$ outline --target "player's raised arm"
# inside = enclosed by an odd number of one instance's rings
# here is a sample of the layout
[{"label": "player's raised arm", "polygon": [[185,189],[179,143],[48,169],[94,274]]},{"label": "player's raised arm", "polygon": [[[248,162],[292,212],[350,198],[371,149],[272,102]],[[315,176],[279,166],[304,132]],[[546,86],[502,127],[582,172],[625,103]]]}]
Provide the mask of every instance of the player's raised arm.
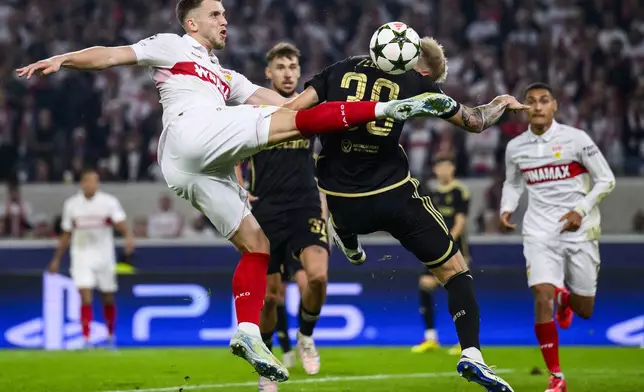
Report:
[{"label": "player's raised arm", "polygon": [[501,215],[501,229],[505,231],[510,231],[515,229],[517,225],[510,223],[510,219],[517,207],[525,185],[522,175],[518,167],[513,160],[511,145],[507,145],[505,155],[506,177],[503,184],[502,193],[500,213]]},{"label": "player's raised arm", "polygon": [[123,65],[133,65],[137,63],[137,58],[133,48],[129,46],[109,47],[98,46],[54,56],[48,59],[42,60],[16,70],[19,77],[25,76],[29,79],[35,72],[39,72],[43,75],[46,75],[57,72],[61,67],[66,68],[79,70],[94,71],[103,70],[112,67]]},{"label": "player's raised arm", "polygon": [[283,106],[287,101],[287,99],[283,97],[278,93],[274,91],[264,87],[259,87],[245,102],[246,104],[253,105],[263,105]]},{"label": "player's raised arm", "polygon": [[499,120],[506,110],[517,111],[523,111],[528,109],[528,106],[522,104],[514,97],[510,95],[501,95],[493,99],[490,103],[472,108],[462,105],[456,114],[450,118],[446,118],[447,121],[471,133],[480,133],[492,125],[499,121]]},{"label": "player's raised arm", "polygon": [[597,205],[606,196],[614,189],[615,183],[615,177],[608,163],[600,150],[590,137],[585,132],[580,132],[579,147],[580,160],[583,165],[588,171],[592,179],[594,184],[591,190],[574,209],[583,217]]},{"label": "player's raised arm", "polygon": [[441,118],[471,133],[479,133],[496,123],[507,110],[527,110],[528,106],[519,103],[513,96],[507,95],[498,96],[488,104],[471,108],[458,103],[450,97],[442,93],[438,85],[446,80],[448,72],[447,60],[442,47],[436,40],[430,37],[422,37],[420,44],[421,55],[415,68],[417,72],[425,76],[427,81],[424,90],[437,93],[434,97],[436,104],[446,107],[445,114]]},{"label": "player's raised arm", "polygon": [[317,92],[313,86],[308,86],[301,94],[285,103],[283,107],[293,110],[300,110],[310,108],[316,105],[320,102]]},{"label": "player's raised arm", "polygon": [[16,70],[19,77],[30,77],[36,72],[46,75],[57,72],[61,68],[90,71],[98,71],[113,67],[125,65],[136,65],[163,68],[170,68],[175,62],[176,54],[182,38],[174,34],[157,34],[128,46],[109,47],[97,46],[77,51],[71,52],[45,59]]}]

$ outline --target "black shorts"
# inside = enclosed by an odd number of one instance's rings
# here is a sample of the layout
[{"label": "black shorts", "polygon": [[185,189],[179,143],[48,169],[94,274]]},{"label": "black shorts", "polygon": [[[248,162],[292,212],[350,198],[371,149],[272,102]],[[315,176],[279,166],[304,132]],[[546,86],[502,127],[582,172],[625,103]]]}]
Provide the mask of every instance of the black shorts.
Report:
[{"label": "black shorts", "polygon": [[[469,248],[466,241],[463,241],[462,238],[457,239],[459,240],[455,240],[456,245],[461,252],[462,255],[464,259],[468,266],[472,265],[471,264],[471,258],[469,252]],[[427,275],[434,276],[434,275],[431,270],[431,268],[425,267],[422,272],[421,275]]]},{"label": "black shorts", "polygon": [[379,231],[387,232],[400,241],[401,245],[411,252],[429,268],[434,268],[443,264],[459,251],[458,246],[452,238],[446,225],[441,215],[432,204],[430,198],[419,190],[419,182],[413,178],[411,181],[401,186],[385,192],[370,196],[355,198],[346,198],[327,195],[327,203],[335,226],[342,232],[357,234],[368,234]]},{"label": "black shorts", "polygon": [[303,268],[299,256],[303,249],[315,245],[322,247],[328,251],[328,237],[326,223],[322,218],[321,207],[314,206],[284,211],[275,211],[275,213],[267,213],[263,211],[256,216],[264,232],[270,241],[271,257],[268,269],[268,275],[280,273],[283,280],[288,281],[295,273]]}]

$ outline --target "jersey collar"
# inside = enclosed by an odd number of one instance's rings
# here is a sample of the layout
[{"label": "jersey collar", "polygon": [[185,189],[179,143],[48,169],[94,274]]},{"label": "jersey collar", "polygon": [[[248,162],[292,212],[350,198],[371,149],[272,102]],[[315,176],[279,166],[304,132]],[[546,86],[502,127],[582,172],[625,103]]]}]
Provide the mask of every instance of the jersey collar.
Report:
[{"label": "jersey collar", "polygon": [[208,52],[207,49],[196,40],[194,38],[187,34],[185,34],[181,37],[188,42],[189,42],[192,47],[201,51]]},{"label": "jersey collar", "polygon": [[553,138],[555,133],[559,126],[558,122],[557,121],[553,119],[553,121],[550,127],[541,135],[537,135],[532,132],[529,126],[528,132],[529,130],[529,138],[531,142],[536,142],[534,141],[542,140],[546,142],[548,142]]},{"label": "jersey collar", "polygon": [[193,48],[205,53],[208,56],[212,63],[217,64],[219,64],[219,61],[217,57],[214,53],[214,51],[211,52],[213,53],[209,53],[207,49],[192,37],[187,34],[185,34],[181,37],[188,42]]}]

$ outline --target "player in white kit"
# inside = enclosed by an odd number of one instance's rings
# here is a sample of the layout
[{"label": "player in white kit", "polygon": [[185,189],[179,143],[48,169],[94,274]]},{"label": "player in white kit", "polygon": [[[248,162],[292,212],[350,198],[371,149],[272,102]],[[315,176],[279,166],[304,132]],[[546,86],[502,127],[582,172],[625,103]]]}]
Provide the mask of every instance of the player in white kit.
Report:
[{"label": "player in white kit", "polygon": [[90,348],[90,327],[93,317],[92,310],[93,290],[97,289],[101,294],[106,326],[108,330],[108,346],[113,348],[115,344],[114,334],[116,307],[114,295],[118,289],[116,274],[116,263],[113,231],[114,227],[125,237],[125,255],[131,255],[134,248],[134,239],[126,221],[126,215],[116,197],[99,190],[99,177],[96,171],[86,169],[81,176],[81,191],[64,201],[61,225],[62,232],[57,249],[49,265],[49,272],[54,273],[59,272],[61,259],[71,242],[70,257],[70,274],[81,296],[81,323],[86,348]]},{"label": "player in white kit", "polygon": [[233,292],[239,329],[230,340],[231,351],[249,362],[261,376],[278,381],[288,380],[288,371],[270,352],[262,342],[258,325],[266,288],[266,278],[270,248],[268,240],[250,211],[247,192],[237,183],[234,168],[236,164],[260,150],[286,141],[328,132],[336,132],[378,119],[388,118],[403,121],[409,118],[440,114],[451,99],[441,94],[422,94],[412,98],[387,102],[328,102],[311,109],[296,111],[278,107],[287,102],[277,92],[255,85],[239,73],[222,67],[212,50],[225,48],[227,20],[221,0],[179,0],[176,9],[178,18],[187,34],[183,36],[172,34],[158,34],[130,46],[112,47],[94,47],[49,58],[16,70],[19,76],[31,77],[35,71],[47,75],[58,71],[61,67],[84,70],[101,70],[120,65],[150,66],[152,76],[160,93],[163,110],[163,131],[159,144],[159,161],[168,186],[208,217],[216,228],[234,244],[243,255],[233,275]]},{"label": "player in white kit", "polygon": [[567,388],[559,362],[558,347],[558,333],[553,318],[555,298],[558,304],[556,318],[562,330],[569,327],[574,313],[583,318],[590,318],[593,312],[600,261],[598,242],[600,234],[600,212],[597,204],[614,189],[615,178],[607,162],[594,142],[584,131],[558,123],[553,119],[558,106],[549,86],[536,82],[526,89],[525,102],[528,106],[529,129],[509,142],[505,153],[506,179],[503,188],[501,206],[501,225],[503,230],[512,230],[517,226],[509,222],[525,186],[528,190],[528,208],[523,220],[524,252],[527,266],[528,284],[532,289],[535,300],[535,331],[546,364],[551,375],[549,387],[545,392],[565,392]]}]

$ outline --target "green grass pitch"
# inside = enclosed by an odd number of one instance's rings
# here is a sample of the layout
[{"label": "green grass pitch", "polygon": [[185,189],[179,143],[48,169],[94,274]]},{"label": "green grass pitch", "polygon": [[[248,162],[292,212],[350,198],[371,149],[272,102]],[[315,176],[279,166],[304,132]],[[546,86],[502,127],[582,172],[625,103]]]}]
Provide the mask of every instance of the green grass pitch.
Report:
[{"label": "green grass pitch", "polygon": [[[123,392],[236,391],[257,391],[257,376],[244,361],[232,356],[226,349],[122,349],[116,352],[101,350],[71,352],[17,351],[0,351],[0,391],[15,392],[83,392],[118,391]],[[291,371],[291,380],[280,385],[280,392],[323,391],[329,392],[368,391],[386,392],[405,391],[475,392],[483,389],[458,377],[455,370],[457,358],[447,355],[444,350],[426,354],[413,354],[406,348],[328,348],[321,348],[322,369],[319,375],[312,377],[305,375],[299,366]],[[569,392],[633,392],[644,391],[644,350],[636,348],[574,348],[564,347],[561,353],[562,366],[569,384]],[[487,363],[496,367],[518,392],[543,392],[547,385],[547,375],[531,375],[531,370],[537,367],[543,369],[541,355],[538,348],[487,348],[484,352]]]}]

